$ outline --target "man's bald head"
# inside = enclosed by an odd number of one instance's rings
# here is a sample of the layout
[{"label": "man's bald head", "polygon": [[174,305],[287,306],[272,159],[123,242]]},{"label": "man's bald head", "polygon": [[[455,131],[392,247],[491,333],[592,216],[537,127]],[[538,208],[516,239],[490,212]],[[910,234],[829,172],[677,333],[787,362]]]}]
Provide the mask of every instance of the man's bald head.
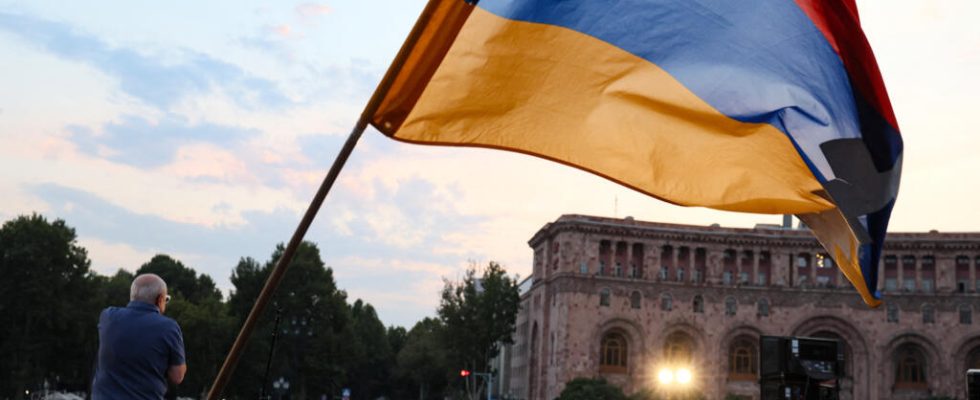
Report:
[{"label": "man's bald head", "polygon": [[162,295],[166,295],[167,291],[167,286],[164,280],[155,274],[149,273],[136,276],[131,286],[130,295],[130,301],[139,301],[152,304],[156,304],[158,298]]}]

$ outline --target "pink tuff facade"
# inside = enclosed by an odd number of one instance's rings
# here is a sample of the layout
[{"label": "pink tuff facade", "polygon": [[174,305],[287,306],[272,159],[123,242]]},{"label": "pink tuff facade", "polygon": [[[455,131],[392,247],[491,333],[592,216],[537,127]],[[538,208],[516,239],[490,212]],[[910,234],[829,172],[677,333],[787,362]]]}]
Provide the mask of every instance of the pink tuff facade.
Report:
[{"label": "pink tuff facade", "polygon": [[722,399],[729,395],[758,400],[758,339],[760,335],[833,337],[844,341],[846,359],[842,399],[917,399],[941,395],[965,398],[965,369],[980,367],[980,320],[973,316],[980,307],[980,233],[890,233],[879,268],[879,287],[886,305],[874,309],[867,307],[807,230],[772,226],[743,229],[667,224],[566,214],[538,231],[529,242],[534,252],[533,275],[522,284],[522,303],[513,344],[505,349],[502,393],[518,399],[549,400],[558,396],[567,381],[579,377],[602,377],[631,393],[644,389],[660,391],[654,375],[663,365],[686,366],[694,372],[693,383],[708,399]]}]

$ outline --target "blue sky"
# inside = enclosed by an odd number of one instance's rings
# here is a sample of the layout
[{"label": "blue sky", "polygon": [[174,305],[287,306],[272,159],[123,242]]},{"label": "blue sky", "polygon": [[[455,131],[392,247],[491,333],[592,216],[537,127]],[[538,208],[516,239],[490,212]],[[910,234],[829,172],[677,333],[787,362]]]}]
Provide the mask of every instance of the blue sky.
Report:
[{"label": "blue sky", "polygon": [[[201,2],[106,1],[72,2],[0,0],[0,194],[0,220],[35,211],[75,226],[96,270],[107,275],[120,268],[133,270],[157,253],[168,253],[212,277],[227,291],[230,271],[241,256],[266,260],[277,242],[286,241],[358,114],[424,4],[417,0],[290,2],[221,1]],[[422,147],[393,142],[372,130],[364,136],[307,237],[318,243],[339,284],[353,297],[373,303],[386,323],[408,326],[434,312],[443,278],[456,279],[471,262],[499,261],[513,273],[527,276],[532,254],[526,242],[539,227],[567,212],[684,223],[741,226],[778,222],[780,217],[736,214],[666,205],[577,170],[520,155],[486,150]],[[865,28],[879,59],[906,141],[904,184],[893,219],[893,230],[980,231],[980,214],[974,209],[980,190],[973,176],[980,168],[980,136],[968,121],[980,92],[980,31],[972,19],[980,13],[980,4],[969,0],[859,2]]]}]

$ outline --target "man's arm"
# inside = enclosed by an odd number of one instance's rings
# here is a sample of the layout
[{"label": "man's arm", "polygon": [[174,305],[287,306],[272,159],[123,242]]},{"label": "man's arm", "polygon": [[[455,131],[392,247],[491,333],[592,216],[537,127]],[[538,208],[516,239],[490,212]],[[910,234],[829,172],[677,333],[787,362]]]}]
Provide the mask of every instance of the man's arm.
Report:
[{"label": "man's arm", "polygon": [[179,326],[175,321],[171,320],[173,324],[173,334],[169,336],[168,342],[170,343],[169,367],[167,371],[167,377],[170,382],[176,385],[182,383],[187,369],[186,364],[184,350],[183,336]]},{"label": "man's arm", "polygon": [[174,365],[169,367],[167,374],[169,381],[174,384],[179,384],[183,381],[187,367],[185,363],[180,365]]}]

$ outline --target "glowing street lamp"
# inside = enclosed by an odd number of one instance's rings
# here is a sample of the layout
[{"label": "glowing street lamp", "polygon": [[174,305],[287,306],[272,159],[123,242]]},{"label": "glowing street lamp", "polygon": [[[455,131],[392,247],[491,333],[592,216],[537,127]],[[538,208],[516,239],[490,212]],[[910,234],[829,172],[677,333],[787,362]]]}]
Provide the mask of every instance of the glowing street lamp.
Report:
[{"label": "glowing street lamp", "polygon": [[675,376],[677,382],[681,384],[686,385],[690,383],[692,379],[692,374],[690,370],[686,368],[681,368],[676,371]]},{"label": "glowing street lamp", "polygon": [[693,377],[692,371],[686,367],[662,367],[657,374],[657,380],[665,389],[674,390],[686,387],[692,383]]}]

